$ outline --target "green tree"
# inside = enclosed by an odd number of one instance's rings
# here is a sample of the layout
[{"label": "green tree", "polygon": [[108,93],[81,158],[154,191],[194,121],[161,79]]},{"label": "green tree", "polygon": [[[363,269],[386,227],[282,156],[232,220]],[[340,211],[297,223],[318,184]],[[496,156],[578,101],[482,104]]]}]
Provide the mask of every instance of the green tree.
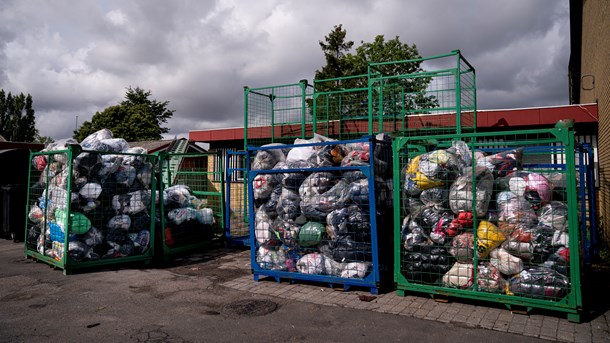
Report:
[{"label": "green tree", "polygon": [[319,41],[319,44],[325,56],[326,64],[322,69],[316,71],[315,76],[316,79],[325,79],[338,78],[346,75],[346,74],[351,68],[346,58],[346,53],[349,53],[353,45],[353,41],[345,41],[347,33],[346,30],[342,30],[342,24],[334,26],[333,30],[325,38],[325,42]]},{"label": "green tree", "polygon": [[[384,35],[379,35],[371,42],[363,42],[352,52],[353,41],[346,42],[347,32],[338,24],[325,38],[326,43],[320,42],[327,64],[315,72],[317,92],[328,92],[318,97],[316,113],[321,120],[360,118],[368,115],[368,102],[373,101],[373,115],[394,116],[400,113],[417,109],[420,113],[428,108],[438,107],[438,100],[434,96],[426,94],[426,89],[431,81],[431,77],[412,76],[423,71],[418,50],[415,44],[411,45],[401,42],[398,36],[386,41]],[[369,86],[370,79],[376,80],[376,75],[396,77],[376,81]],[[369,65],[376,62],[394,62],[376,66],[369,71]],[[368,99],[368,86],[372,87],[373,99]],[[383,93],[383,100],[378,100]],[[326,82],[325,79],[333,79]]]},{"label": "green tree", "polygon": [[10,93],[6,94],[4,90],[0,90],[0,133],[7,141],[22,142],[33,142],[38,134],[38,131],[35,126],[35,112],[32,107],[33,101],[30,93],[27,96],[22,93],[18,95],[14,96]]},{"label": "green tree", "polygon": [[128,141],[157,140],[162,138],[162,134],[169,132],[170,129],[162,126],[173,116],[174,110],[168,110],[169,101],[160,102],[156,100],[150,100],[151,91],[145,91],[138,87],[134,89],[129,87],[126,92],[125,99],[119,104],[106,108],[102,112],[98,112],[93,116],[91,121],[85,121],[80,128],[74,131],[73,138],[80,142],[89,135],[97,131],[105,128],[110,130],[115,137],[124,139]]}]

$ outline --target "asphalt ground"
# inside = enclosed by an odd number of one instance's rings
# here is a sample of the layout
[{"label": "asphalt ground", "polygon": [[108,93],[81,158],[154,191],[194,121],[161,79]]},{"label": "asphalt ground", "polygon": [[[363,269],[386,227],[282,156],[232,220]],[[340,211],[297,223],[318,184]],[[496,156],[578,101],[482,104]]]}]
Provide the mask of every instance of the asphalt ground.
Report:
[{"label": "asphalt ground", "polygon": [[[559,313],[514,314],[504,308],[460,301],[439,303],[428,297],[412,295],[400,297],[392,291],[373,296],[364,290],[342,291],[314,284],[281,282],[270,280],[252,281],[248,250],[218,246],[184,256],[166,265],[133,265],[91,269],[68,275],[45,264],[24,257],[22,244],[0,239],[0,342],[284,342],[295,341],[318,342],[457,342],[464,339],[470,342],[541,342],[545,341],[610,342],[608,297],[598,297],[582,324],[570,323]],[[605,290],[608,278],[599,281],[597,292]]]}]

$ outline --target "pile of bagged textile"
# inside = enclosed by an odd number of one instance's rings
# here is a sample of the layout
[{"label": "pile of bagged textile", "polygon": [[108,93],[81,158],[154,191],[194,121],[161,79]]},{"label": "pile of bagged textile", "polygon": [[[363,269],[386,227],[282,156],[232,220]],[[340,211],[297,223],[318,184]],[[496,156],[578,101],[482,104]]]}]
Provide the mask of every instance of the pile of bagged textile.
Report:
[{"label": "pile of bagged textile", "polygon": [[[391,137],[381,134],[373,146],[369,141],[344,143],[316,135],[310,140],[297,139],[294,145],[270,144],[257,151],[251,164],[251,170],[260,171],[251,182],[256,211],[254,229],[257,244],[256,263],[263,269],[278,270],[308,274],[329,275],[346,278],[363,278],[371,271],[372,255],[371,235],[376,233],[376,228],[371,228],[371,216],[379,216],[381,213],[370,213],[370,201],[376,201],[377,209],[391,215],[392,202],[391,195],[392,182]],[[371,194],[370,182],[374,182],[375,194]],[[372,167],[373,173],[367,173]]]},{"label": "pile of bagged textile", "polygon": [[480,151],[472,152],[464,142],[455,141],[450,148],[434,150],[411,158],[403,169],[401,184],[403,194],[402,205],[404,214],[401,231],[401,270],[408,282],[431,284],[467,289],[476,289],[489,292],[500,292],[531,297],[556,299],[564,296],[569,289],[569,257],[568,208],[563,195],[565,190],[557,189],[544,173],[523,169],[524,148],[508,150],[487,154]]}]

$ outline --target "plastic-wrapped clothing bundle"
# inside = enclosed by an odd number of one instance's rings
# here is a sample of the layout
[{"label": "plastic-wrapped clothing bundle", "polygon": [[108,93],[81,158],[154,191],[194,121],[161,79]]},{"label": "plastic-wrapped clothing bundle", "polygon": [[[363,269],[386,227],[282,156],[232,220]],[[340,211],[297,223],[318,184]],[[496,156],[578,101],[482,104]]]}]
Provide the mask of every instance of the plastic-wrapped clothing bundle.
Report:
[{"label": "plastic-wrapped clothing bundle", "polygon": [[550,255],[546,261],[542,264],[546,267],[551,268],[564,275],[567,276],[569,275],[570,251],[568,247],[559,247],[554,253]]},{"label": "plastic-wrapped clothing bundle", "polygon": [[423,204],[433,206],[437,209],[448,209],[448,198],[449,198],[447,189],[442,187],[432,187],[434,188],[429,188],[423,191],[422,192],[419,198]]},{"label": "plastic-wrapped clothing bundle", "polygon": [[151,183],[152,181],[152,177],[153,169],[152,164],[148,163],[145,163],[141,165],[137,171],[136,177],[139,182],[147,189],[150,188]]},{"label": "plastic-wrapped clothing bundle", "polygon": [[368,214],[363,211],[356,205],[351,205],[351,206],[338,209],[329,213],[326,220],[327,223],[326,230],[327,235],[332,239],[337,239],[344,236],[350,236],[359,241],[370,239],[370,219]]},{"label": "plastic-wrapped clothing bundle", "polygon": [[516,197],[500,204],[498,219],[498,226],[504,235],[509,236],[511,235],[513,231],[520,227],[530,227],[536,224],[537,220],[536,214],[530,203],[522,197]]},{"label": "plastic-wrapped clothing bundle", "polygon": [[97,171],[101,166],[103,160],[100,154],[91,152],[91,153],[88,152],[84,153],[80,153],[73,161],[73,169],[84,176],[88,176],[93,177],[97,176]]},{"label": "plastic-wrapped clothing bundle", "polygon": [[[450,207],[455,214],[462,212],[472,212],[476,209],[477,216],[484,216],[487,212],[493,189],[493,176],[487,168],[476,167],[474,172],[475,174],[476,189],[472,182],[473,178],[472,169],[467,169],[464,175],[459,177],[450,187],[449,196],[449,201]],[[473,197],[473,189],[476,196],[476,208],[472,209]]]},{"label": "plastic-wrapped clothing bundle", "polygon": [[452,147],[446,150],[450,153],[454,154],[457,158],[457,162],[460,170],[465,170],[463,169],[472,166],[472,153],[466,142],[458,141],[452,141]]},{"label": "plastic-wrapped clothing bundle", "polygon": [[288,188],[282,188],[282,192],[278,201],[276,209],[279,218],[286,220],[294,220],[301,214],[300,207],[300,198],[298,193]]},{"label": "plastic-wrapped clothing bundle", "polygon": [[[294,147],[287,153],[286,157],[286,161],[307,161],[315,152],[320,146],[300,146],[298,147]],[[315,133],[311,139],[303,139],[297,138],[294,142],[295,145],[302,145],[312,143],[335,141],[334,140]]]},{"label": "plastic-wrapped clothing bundle", "polygon": [[300,246],[305,247],[310,247],[315,246],[321,243],[323,236],[325,232],[325,227],[321,223],[315,222],[308,222],[302,226],[298,232],[298,241]]},{"label": "plastic-wrapped clothing bundle", "polygon": [[72,241],[68,243],[68,251],[70,258],[74,259],[76,261],[81,261],[87,258],[89,253],[90,247],[85,244],[79,241]]},{"label": "plastic-wrapped clothing bundle", "polygon": [[187,207],[185,208],[179,208],[171,210],[167,213],[168,219],[175,225],[179,225],[185,222],[191,221],[195,220],[201,224],[206,225],[212,225],[214,222],[213,213],[212,209],[207,208],[201,209],[196,209]]},{"label": "plastic-wrapped clothing bundle", "polygon": [[143,254],[148,248],[150,243],[150,231],[146,230],[140,230],[137,235],[133,240],[135,253],[139,254]]},{"label": "plastic-wrapped clothing bundle", "polygon": [[82,242],[83,242],[90,247],[94,247],[94,246],[102,244],[104,242],[104,238],[103,234],[100,230],[93,226],[86,233],[82,234],[80,238]]},{"label": "plastic-wrapped clothing bundle", "polygon": [[[434,187],[438,187],[443,185],[444,180],[438,180],[429,178],[426,174],[420,171],[420,164],[425,154],[423,155],[419,155],[410,160],[404,173],[405,179],[404,188],[408,195],[413,196],[419,195],[423,190]],[[428,173],[432,174],[433,170],[431,170],[433,166],[429,163],[424,165],[425,169]],[[437,168],[433,171],[439,170],[438,165],[434,164]]]},{"label": "plastic-wrapped clothing bundle", "polygon": [[32,166],[37,170],[41,172],[44,170],[48,163],[46,157],[46,155],[36,155],[32,160]]},{"label": "plastic-wrapped clothing bundle", "polygon": [[439,277],[447,273],[455,261],[451,255],[447,251],[444,247],[425,245],[414,245],[411,252],[404,252],[401,268],[403,274],[409,281],[419,281],[427,283],[431,283],[436,282]]},{"label": "plastic-wrapped clothing bundle", "polygon": [[271,227],[271,239],[266,242],[266,246],[269,247],[279,246],[283,244],[290,247],[296,247],[299,243],[299,237],[300,227],[292,221],[288,221],[279,219],[276,219],[273,223]]},{"label": "plastic-wrapped clothing bundle", "polygon": [[501,246],[502,248],[514,256],[518,257],[525,260],[529,260],[533,257],[534,251],[534,245],[530,242],[521,242],[512,240],[508,240],[503,242]]},{"label": "plastic-wrapped clothing bundle", "polygon": [[369,188],[368,179],[362,179],[350,183],[347,187],[342,198],[338,200],[339,204],[350,204],[367,205],[369,202]]},{"label": "plastic-wrapped clothing bundle", "polygon": [[474,235],[469,232],[465,232],[453,238],[451,242],[451,247],[449,248],[449,252],[458,262],[467,263],[472,262],[474,255]]},{"label": "plastic-wrapped clothing bundle", "polygon": [[70,234],[82,234],[88,231],[91,227],[91,222],[88,217],[81,213],[75,212],[71,212],[68,217],[67,214],[64,210],[57,209],[55,212],[55,218],[58,224],[63,227],[64,223],[69,219]]},{"label": "plastic-wrapped clothing bundle", "polygon": [[122,164],[123,159],[122,156],[117,155],[113,155],[107,154],[109,155],[102,155],[101,160],[101,166],[97,172],[99,177],[103,179],[107,178],[110,175],[115,173]]},{"label": "plastic-wrapped clothing bundle", "polygon": [[450,232],[454,218],[453,214],[449,212],[443,212],[437,222],[437,223],[432,226],[432,231],[430,234],[430,238],[434,243],[438,244],[443,245],[447,236],[452,237],[456,236],[458,232]]},{"label": "plastic-wrapped clothing bundle", "polygon": [[86,137],[80,144],[84,149],[91,150],[109,152],[121,152],[129,149],[129,144],[122,138],[113,138],[112,132],[107,129],[102,129]]},{"label": "plastic-wrapped clothing bundle", "polygon": [[545,225],[552,227],[556,230],[567,232],[568,230],[568,208],[566,204],[562,202],[554,201],[546,205],[541,208],[538,216],[539,222]]},{"label": "plastic-wrapped clothing bundle", "polygon": [[[48,189],[44,190],[39,200],[38,206],[42,209],[50,213],[54,213],[55,209],[65,210],[67,206],[66,201],[67,196],[67,192],[65,189],[55,186],[49,186]],[[71,192],[71,202],[77,202],[79,198],[78,193]]]},{"label": "plastic-wrapped clothing bundle", "polygon": [[423,206],[420,212],[415,215],[415,218],[420,225],[428,232],[429,232],[439,225],[439,221],[440,222],[447,227],[454,217],[452,213],[448,213],[451,211],[445,210],[439,210],[432,206]]},{"label": "plastic-wrapped clothing bundle", "polygon": [[497,180],[498,188],[504,190],[509,190],[518,196],[523,197],[529,201],[536,209],[550,201],[552,196],[552,184],[543,176],[534,172],[524,171],[517,171]]},{"label": "plastic-wrapped clothing bundle", "polygon": [[331,275],[335,274],[334,273],[333,261],[322,254],[318,253],[311,253],[305,255],[298,260],[296,264],[296,267],[299,272],[305,274]]},{"label": "plastic-wrapped clothing bundle", "polygon": [[255,238],[259,244],[264,244],[271,239],[271,229],[272,221],[264,210],[260,209],[256,211],[255,220]]},{"label": "plastic-wrapped clothing bundle", "polygon": [[414,216],[418,214],[421,210],[424,205],[422,201],[417,197],[404,197],[404,203],[403,207],[407,209],[407,214]]},{"label": "plastic-wrapped clothing bundle", "polygon": [[51,180],[50,185],[65,189],[69,180],[68,169],[63,169],[54,176]]},{"label": "plastic-wrapped clothing bundle", "polygon": [[82,209],[85,211],[89,211],[94,209],[98,206],[95,201],[100,195],[102,191],[102,186],[97,183],[86,183],[80,190],[78,194],[87,201],[87,205]]},{"label": "plastic-wrapped clothing bundle", "polygon": [[423,155],[421,161],[420,159],[419,171],[423,173],[430,178],[447,183],[451,182],[456,179],[459,173],[460,167],[459,159],[454,154],[447,150],[436,150]]},{"label": "plastic-wrapped clothing bundle", "polygon": [[180,207],[186,207],[189,205],[192,195],[189,187],[185,185],[175,185],[164,189],[163,199],[166,206],[172,202],[176,204]]},{"label": "plastic-wrapped clothing bundle", "polygon": [[109,139],[113,138],[112,132],[108,129],[104,128],[93,133],[89,135],[81,141],[80,145],[85,149],[94,150],[101,150],[95,148],[100,141],[105,139]]},{"label": "plastic-wrapped clothing bundle", "polygon": [[518,273],[522,271],[524,267],[523,261],[519,258],[511,254],[503,248],[496,248],[491,251],[489,255],[490,257],[490,263],[494,264],[502,274],[509,275],[513,275]]},{"label": "plastic-wrapped clothing bundle", "polygon": [[540,268],[532,268],[522,271],[517,275],[509,280],[509,294],[521,295],[538,298],[552,298],[556,299],[564,297],[566,295],[570,285],[568,278],[565,276],[552,269],[542,267]]},{"label": "plastic-wrapped clothing bundle", "polygon": [[553,235],[552,240],[552,245],[555,246],[561,246],[568,247],[569,245],[569,235],[567,232],[556,230]]},{"label": "plastic-wrapped clothing bundle", "polygon": [[302,183],[299,188],[299,195],[304,198],[325,193],[327,191],[335,184],[335,178],[332,173],[328,172],[315,172],[306,177]]},{"label": "plastic-wrapped clothing bundle", "polygon": [[131,226],[131,217],[125,214],[121,214],[123,215],[118,215],[111,218],[109,220],[107,225],[109,229],[115,230],[118,229],[125,231],[129,230]]},{"label": "plastic-wrapped clothing bundle", "polygon": [[131,187],[136,179],[136,170],[133,166],[125,165],[121,165],[117,170],[114,175],[115,175],[115,182],[126,187]]},{"label": "plastic-wrapped clothing bundle", "polygon": [[44,218],[44,214],[42,210],[38,205],[34,204],[35,205],[32,205],[28,214],[28,216],[29,220],[35,223],[41,223]]},{"label": "plastic-wrapped clothing bundle", "polygon": [[464,289],[469,288],[473,285],[474,281],[474,265],[471,263],[464,263],[456,262],[446,274],[442,278],[442,282],[445,286]]},{"label": "plastic-wrapped clothing bundle", "polygon": [[302,197],[300,205],[303,215],[309,219],[319,221],[325,221],[329,213],[330,213],[338,207],[344,206],[339,199],[343,199],[348,185],[342,178],[327,191],[321,194],[315,194],[315,192],[304,191],[303,194],[311,194]]},{"label": "plastic-wrapped clothing bundle", "polygon": [[341,162],[345,156],[345,151],[341,145],[324,145],[326,146],[315,147],[317,148],[311,156],[309,157],[308,162],[310,162],[313,167],[326,167],[337,166],[341,164]]},{"label": "plastic-wrapped clothing bundle", "polygon": [[270,196],[273,191],[275,184],[274,185],[275,178],[270,174],[257,174],[252,182],[253,192],[255,200],[262,199],[266,199]]},{"label": "plastic-wrapped clothing bundle", "polygon": [[144,155],[148,154],[148,150],[142,147],[131,147],[121,152],[123,152],[127,154],[134,154],[132,155],[125,155],[123,158],[123,162],[125,165],[140,166],[140,165],[145,163],[145,157],[143,156],[136,156],[139,155]]},{"label": "plastic-wrapped clothing bundle", "polygon": [[324,241],[319,250],[325,255],[334,261],[349,262],[361,262],[363,261],[368,262],[372,261],[372,251],[370,242],[360,241],[356,241],[350,236],[342,236],[332,240]]},{"label": "plastic-wrapped clothing bundle", "polygon": [[486,168],[493,173],[495,177],[503,177],[514,170],[521,169],[523,158],[523,148],[516,148],[518,149],[509,150],[477,159],[476,164]]},{"label": "plastic-wrapped clothing bundle", "polygon": [[423,246],[432,245],[433,243],[427,235],[422,227],[414,220],[413,220],[408,216],[404,218],[403,223],[401,230],[401,242],[403,242],[404,248],[408,251],[414,250],[416,246]]},{"label": "plastic-wrapped clothing bundle", "polygon": [[277,209],[278,203],[281,196],[282,191],[282,187],[280,185],[276,185],[273,190],[268,199],[261,205],[258,208],[263,210],[269,217],[270,219],[274,219],[278,217]]},{"label": "plastic-wrapped clothing bundle", "polygon": [[500,245],[506,238],[495,225],[490,222],[486,221],[480,221],[477,230],[477,253],[480,258],[486,258],[490,251]]},{"label": "plastic-wrapped clothing bundle", "polygon": [[341,264],[340,272],[338,276],[342,278],[352,278],[363,279],[370,271],[371,267],[371,263],[367,262],[350,262]]},{"label": "plastic-wrapped clothing bundle", "polygon": [[144,191],[140,190],[140,191],[131,192],[126,194],[122,194],[113,196],[112,201],[112,207],[120,213],[135,214],[145,210],[150,203],[151,199],[151,195],[150,191]]},{"label": "plastic-wrapped clothing bundle", "polygon": [[[63,150],[67,150],[69,145],[77,145],[78,143],[77,141],[71,138],[63,139],[48,144],[42,151],[45,152],[58,151]],[[64,153],[60,153],[58,154],[53,154],[52,156],[53,160],[57,161],[64,165],[67,164],[67,155]]]},{"label": "plastic-wrapped clothing bundle", "polygon": [[287,260],[285,252],[283,249],[273,250],[267,249],[263,246],[259,247],[257,252],[256,261],[262,269],[275,270],[286,270],[287,266],[286,262]]},{"label": "plastic-wrapped clothing bundle", "polygon": [[258,150],[252,162],[251,167],[252,170],[269,170],[273,168],[278,162],[283,162],[287,159],[282,149],[282,144],[273,143],[271,144],[264,145],[261,147],[278,147],[273,149]]},{"label": "plastic-wrapped clothing bundle", "polygon": [[501,292],[505,289],[506,281],[502,276],[500,272],[496,266],[490,263],[482,263],[478,265],[478,270],[477,279],[478,289],[483,291],[490,292]]},{"label": "plastic-wrapped clothing bundle", "polygon": [[[298,192],[301,185],[307,176],[305,172],[294,171],[296,172],[290,172],[284,173],[282,181],[282,186],[295,192]],[[287,161],[283,169],[300,169],[304,170],[311,169],[311,164],[306,161]]]},{"label": "plastic-wrapped clothing bundle", "polygon": [[511,234],[508,238],[509,241],[514,241],[522,243],[528,243],[537,241],[540,234],[538,227],[533,225],[531,226],[527,226],[523,225],[516,228]]},{"label": "plastic-wrapped clothing bundle", "polygon": [[[62,225],[57,224],[59,223],[53,222],[48,222],[47,225],[49,233],[48,235],[50,240],[55,241],[64,242],[65,238],[65,231]],[[71,234],[68,238],[69,241],[73,241],[77,239],[75,235]]]}]

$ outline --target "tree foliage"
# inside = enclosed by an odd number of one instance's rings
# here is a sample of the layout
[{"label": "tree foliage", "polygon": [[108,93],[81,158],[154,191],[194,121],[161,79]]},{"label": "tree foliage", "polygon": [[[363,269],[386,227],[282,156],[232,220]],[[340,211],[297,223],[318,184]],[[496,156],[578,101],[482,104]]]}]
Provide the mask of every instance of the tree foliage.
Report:
[{"label": "tree foliage", "polygon": [[170,129],[162,126],[173,116],[174,110],[168,110],[169,101],[160,102],[156,100],[150,100],[151,91],[145,91],[137,86],[135,89],[129,87],[126,92],[125,99],[117,105],[111,106],[97,113],[93,116],[91,121],[85,121],[80,128],[74,131],[73,139],[81,141],[89,135],[104,128],[111,130],[115,137],[131,141],[157,140],[162,138],[162,134],[169,132]]},{"label": "tree foliage", "polygon": [[22,93],[18,95],[14,96],[10,93],[6,94],[4,90],[0,90],[0,133],[7,141],[20,142],[34,142],[38,132],[35,126],[35,112],[32,107],[33,103],[30,93],[27,96]]},{"label": "tree foliage", "polygon": [[346,55],[351,49],[353,45],[353,41],[345,41],[347,32],[342,29],[342,25],[340,24],[334,26],[333,30],[325,38],[325,42],[319,41],[319,44],[324,54],[325,58],[327,64],[315,73],[315,79],[328,79],[341,77],[351,72],[351,68],[347,59],[346,60]]},{"label": "tree foliage", "polygon": [[[383,94],[382,102],[375,100],[374,113],[384,115],[402,113],[406,110],[423,109],[438,107],[438,100],[433,96],[426,94],[425,90],[431,81],[431,77],[412,76],[423,71],[418,50],[415,44],[410,45],[402,42],[398,36],[387,41],[383,35],[377,35],[372,42],[361,41],[361,44],[352,51],[353,41],[346,41],[347,33],[340,25],[336,25],[320,44],[327,64],[315,72],[316,92],[335,92],[318,98],[324,109],[318,109],[318,113],[323,113],[323,117],[330,119],[337,119],[340,115],[344,118],[368,115],[368,86],[372,87],[372,93],[374,97]],[[393,76],[377,81],[369,85],[369,81],[379,76]],[[378,62],[393,62],[372,66],[369,76],[369,65]]]}]

